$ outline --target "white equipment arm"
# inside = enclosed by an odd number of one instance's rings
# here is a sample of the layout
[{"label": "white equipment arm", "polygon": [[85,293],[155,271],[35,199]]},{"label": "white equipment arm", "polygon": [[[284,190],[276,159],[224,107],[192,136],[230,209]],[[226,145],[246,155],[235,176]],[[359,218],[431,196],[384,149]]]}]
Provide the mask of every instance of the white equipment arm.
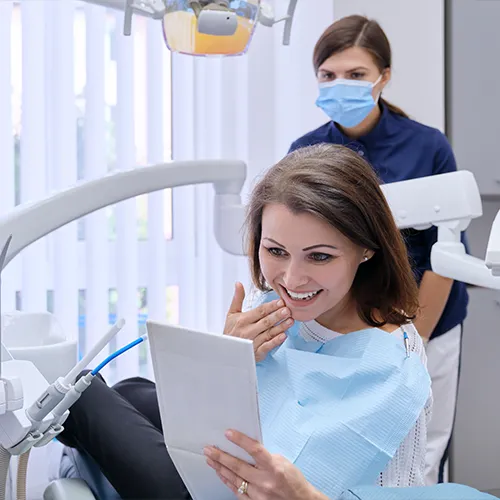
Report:
[{"label": "white equipment arm", "polygon": [[494,221],[490,235],[489,242],[487,247],[486,260],[486,266],[492,271],[493,275],[500,278],[500,211],[499,211]]},{"label": "white equipment arm", "polygon": [[[461,234],[469,225],[472,219],[482,216],[482,205],[478,186],[472,173],[467,171],[460,171],[383,185],[382,186],[399,228],[425,229],[433,225],[438,228],[438,241],[433,246],[431,252],[431,265],[434,273],[462,282],[486,288],[500,289],[500,278],[487,267],[488,255],[486,259],[487,262],[467,254],[464,246],[461,242]],[[496,233],[497,243],[496,248],[499,249],[500,228],[498,223],[492,230],[491,243]],[[496,257],[497,266],[500,266],[498,253]]]},{"label": "white equipment arm", "polygon": [[[11,234],[12,238],[5,260],[5,266],[25,247],[62,226],[94,211],[133,197],[167,188],[194,184],[213,183],[217,197],[223,207],[226,203],[241,206],[240,193],[246,177],[246,166],[244,162],[235,160],[202,160],[198,161],[178,161],[147,167],[143,167],[109,175],[97,180],[86,182],[56,194],[42,201],[26,206],[19,206],[0,220],[0,242],[4,243]],[[231,241],[236,240],[236,231],[230,234]],[[230,220],[230,228],[236,228],[238,224]],[[231,214],[224,213],[225,217],[232,219]],[[241,213],[237,212],[239,218]]]}]

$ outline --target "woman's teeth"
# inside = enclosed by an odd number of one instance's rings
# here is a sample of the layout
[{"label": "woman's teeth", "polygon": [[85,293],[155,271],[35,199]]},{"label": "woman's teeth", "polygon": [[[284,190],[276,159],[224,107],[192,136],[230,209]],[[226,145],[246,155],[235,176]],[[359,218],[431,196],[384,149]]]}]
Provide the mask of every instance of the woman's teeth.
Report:
[{"label": "woman's teeth", "polygon": [[289,296],[294,300],[301,300],[305,301],[310,300],[318,294],[321,290],[315,291],[316,292],[301,293],[297,293],[286,290]]}]

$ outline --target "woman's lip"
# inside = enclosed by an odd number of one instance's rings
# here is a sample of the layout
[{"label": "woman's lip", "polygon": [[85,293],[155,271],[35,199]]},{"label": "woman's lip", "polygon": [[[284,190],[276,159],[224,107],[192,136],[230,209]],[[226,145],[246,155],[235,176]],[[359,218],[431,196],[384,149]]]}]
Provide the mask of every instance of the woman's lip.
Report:
[{"label": "woman's lip", "polygon": [[285,286],[281,285],[280,285],[285,291],[294,293],[299,294],[315,293],[321,291],[323,290],[321,289],[312,290],[304,291],[298,291],[287,289]]},{"label": "woman's lip", "polygon": [[[281,297],[289,307],[300,308],[308,307],[314,303],[320,295],[320,293],[318,293],[312,298],[308,300],[296,299],[292,299],[283,286],[284,293],[281,296]],[[317,291],[322,293],[322,290]]]}]

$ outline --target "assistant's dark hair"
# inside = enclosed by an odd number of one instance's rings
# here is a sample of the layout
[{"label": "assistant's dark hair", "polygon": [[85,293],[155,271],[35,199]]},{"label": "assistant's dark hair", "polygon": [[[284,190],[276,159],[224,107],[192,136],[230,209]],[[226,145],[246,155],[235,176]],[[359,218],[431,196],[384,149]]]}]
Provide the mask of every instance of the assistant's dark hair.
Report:
[{"label": "assistant's dark hair", "polygon": [[[381,73],[385,68],[391,68],[392,60],[392,55],[390,43],[385,33],[377,21],[360,15],[352,15],[339,19],[327,28],[316,43],[313,54],[313,63],[316,74],[321,65],[331,56],[352,47],[359,47],[364,49],[369,52]],[[382,98],[380,100],[390,111],[401,116],[408,118],[408,116],[403,110]]]}]

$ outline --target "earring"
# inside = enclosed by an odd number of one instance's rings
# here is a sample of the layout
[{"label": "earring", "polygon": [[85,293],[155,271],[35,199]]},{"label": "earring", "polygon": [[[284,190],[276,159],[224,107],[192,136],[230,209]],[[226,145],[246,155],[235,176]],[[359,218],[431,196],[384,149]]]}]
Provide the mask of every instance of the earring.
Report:
[{"label": "earring", "polygon": [[368,261],[368,257],[366,255],[364,258],[364,262]]}]

